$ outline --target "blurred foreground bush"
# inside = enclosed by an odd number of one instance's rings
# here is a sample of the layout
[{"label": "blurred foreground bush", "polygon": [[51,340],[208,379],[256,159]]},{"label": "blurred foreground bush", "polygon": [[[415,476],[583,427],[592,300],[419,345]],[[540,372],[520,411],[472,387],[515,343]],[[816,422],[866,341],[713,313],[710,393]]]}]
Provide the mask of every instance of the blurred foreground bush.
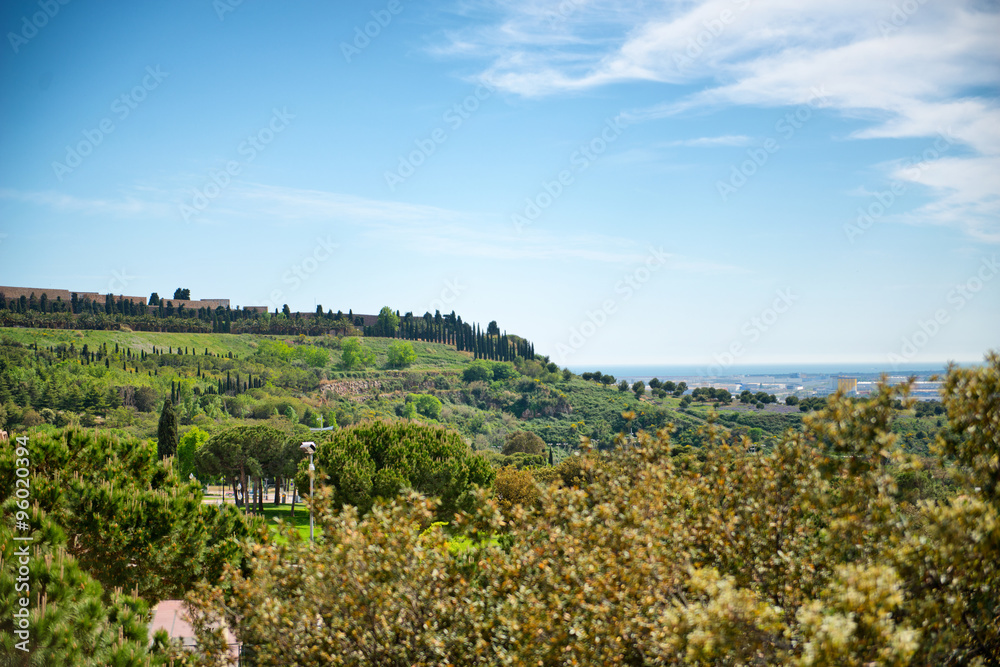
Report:
[{"label": "blurred foreground bush", "polygon": [[1000,658],[1000,524],[996,489],[1000,411],[1000,357],[992,353],[983,368],[950,370],[945,389],[949,428],[938,444],[944,464],[960,484],[958,494],[942,502],[920,501],[915,511],[901,512],[894,481],[899,471],[917,465],[904,458],[890,429],[894,401],[905,397],[906,388],[883,388],[867,402],[835,399],[765,451],[726,444],[721,434],[708,429],[709,445],[695,455],[672,452],[668,434],[640,434],[638,440],[609,454],[588,453],[530,502],[509,502],[506,495],[525,490],[512,469],[502,473],[507,489],[497,502],[480,490],[470,512],[456,517],[453,529],[474,546],[452,552],[449,534],[435,524],[437,504],[414,494],[376,505],[363,519],[351,506],[339,511],[326,490],[314,500],[324,540],[314,545],[299,540],[253,547],[248,570],[229,569],[221,587],[203,585],[191,597],[204,652],[177,656],[195,664],[217,664],[220,637],[210,624],[224,619],[243,641],[253,645],[261,665],[640,665],[689,664],[895,665],[996,664]]}]

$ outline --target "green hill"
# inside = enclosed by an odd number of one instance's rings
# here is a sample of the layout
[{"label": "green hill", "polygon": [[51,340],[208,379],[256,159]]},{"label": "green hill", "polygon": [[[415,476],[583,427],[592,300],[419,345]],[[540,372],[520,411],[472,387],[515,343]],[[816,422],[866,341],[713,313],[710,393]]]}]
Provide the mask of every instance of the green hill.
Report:
[{"label": "green hill", "polygon": [[[284,417],[311,425],[338,423],[344,425],[371,418],[411,418],[455,427],[475,448],[499,450],[508,432],[531,430],[548,442],[572,449],[583,435],[593,438],[599,446],[610,446],[616,433],[638,428],[656,429],[673,421],[689,432],[703,421],[625,392],[582,379],[543,360],[516,359],[512,362],[475,362],[489,369],[486,380],[467,381],[463,374],[473,363],[472,355],[445,344],[408,341],[416,355],[413,363],[402,369],[388,367],[388,348],[398,340],[368,337],[360,339],[362,348],[373,354],[373,360],[362,368],[344,368],[341,362],[343,338],[241,334],[207,334],[0,328],[0,398],[6,424],[34,426],[79,423],[121,430],[140,437],[154,437],[158,410],[166,396],[174,398],[184,426],[197,425],[210,433],[234,422]],[[637,416],[630,422],[621,415],[631,410]]]}]

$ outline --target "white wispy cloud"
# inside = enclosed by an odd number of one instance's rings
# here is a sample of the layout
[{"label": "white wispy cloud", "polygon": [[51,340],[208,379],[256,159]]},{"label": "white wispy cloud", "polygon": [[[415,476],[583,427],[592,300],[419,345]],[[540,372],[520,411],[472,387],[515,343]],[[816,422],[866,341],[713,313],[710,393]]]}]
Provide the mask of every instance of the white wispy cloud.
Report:
[{"label": "white wispy cloud", "polygon": [[[628,122],[648,121],[684,113],[743,105],[781,108],[815,101],[818,89],[823,91],[822,107],[847,117],[868,122],[851,139],[932,137],[942,131],[954,135],[970,155],[952,157],[925,171],[919,183],[938,200],[908,215],[911,222],[956,225],[983,241],[1000,238],[994,193],[1000,178],[1000,103],[982,90],[994,90],[1000,71],[1000,51],[996,47],[1000,16],[995,4],[966,0],[944,3],[884,4],[861,0],[707,0],[698,2],[616,3],[621,9],[615,20],[607,20],[608,5],[601,2],[538,1],[496,3],[493,22],[451,36],[463,55],[489,58],[481,75],[503,91],[531,97],[561,94],[624,82],[643,81],[700,86],[700,91],[678,98],[665,87],[664,103],[623,113]],[[568,6],[558,21],[539,21],[538,16],[548,16]]]},{"label": "white wispy cloud", "polygon": [[[207,220],[213,225],[226,225],[242,229],[305,228],[353,229],[359,237],[432,256],[473,257],[496,260],[576,260],[625,265],[643,261],[647,251],[637,240],[598,234],[565,235],[539,230],[520,235],[514,233],[508,221],[497,215],[453,210],[420,204],[373,199],[333,192],[235,181],[225,190],[225,197],[213,202],[198,216],[197,223]],[[35,192],[0,189],[0,198],[27,202],[55,210],[91,215],[112,212],[119,218],[141,224],[164,220],[179,225],[178,202],[187,194],[147,185],[124,194],[119,198],[81,198],[48,191]],[[673,255],[672,270],[699,273],[740,272],[737,267]]]},{"label": "white wispy cloud", "polygon": [[112,215],[118,217],[162,216],[169,213],[171,207],[167,203],[132,194],[125,195],[119,198],[84,198],[53,191],[20,191],[3,187],[0,191],[0,199],[4,199],[25,202],[64,212],[71,212],[89,216]]},{"label": "white wispy cloud", "polygon": [[744,146],[749,145],[751,141],[750,137],[743,135],[725,135],[713,137],[702,137],[690,139],[668,141],[659,145],[667,147],[704,147],[727,146]]}]

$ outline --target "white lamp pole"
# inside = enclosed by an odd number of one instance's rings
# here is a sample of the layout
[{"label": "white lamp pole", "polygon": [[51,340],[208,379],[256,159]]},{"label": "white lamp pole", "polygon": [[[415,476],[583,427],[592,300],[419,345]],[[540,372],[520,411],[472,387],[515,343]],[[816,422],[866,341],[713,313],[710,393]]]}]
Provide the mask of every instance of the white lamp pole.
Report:
[{"label": "white lamp pole", "polygon": [[310,542],[314,542],[314,520],[312,502],[313,502],[314,484],[314,474],[315,468],[313,462],[313,453],[310,452],[309,474],[310,478]]},{"label": "white lamp pole", "polygon": [[309,467],[310,493],[310,504],[309,508],[310,516],[309,520],[310,536],[310,543],[314,542],[314,518],[312,505],[314,490],[314,475],[315,467],[313,461],[313,457],[316,447],[315,443],[311,441],[302,442],[300,449],[309,454]]}]

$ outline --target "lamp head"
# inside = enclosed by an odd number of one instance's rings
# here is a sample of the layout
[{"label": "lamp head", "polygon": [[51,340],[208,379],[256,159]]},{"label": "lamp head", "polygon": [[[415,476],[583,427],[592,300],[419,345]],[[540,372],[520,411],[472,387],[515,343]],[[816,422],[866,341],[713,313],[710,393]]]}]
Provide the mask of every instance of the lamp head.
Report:
[{"label": "lamp head", "polygon": [[316,450],[316,446],[314,442],[310,441],[306,441],[301,444],[300,448],[305,454],[310,455],[314,454]]}]

